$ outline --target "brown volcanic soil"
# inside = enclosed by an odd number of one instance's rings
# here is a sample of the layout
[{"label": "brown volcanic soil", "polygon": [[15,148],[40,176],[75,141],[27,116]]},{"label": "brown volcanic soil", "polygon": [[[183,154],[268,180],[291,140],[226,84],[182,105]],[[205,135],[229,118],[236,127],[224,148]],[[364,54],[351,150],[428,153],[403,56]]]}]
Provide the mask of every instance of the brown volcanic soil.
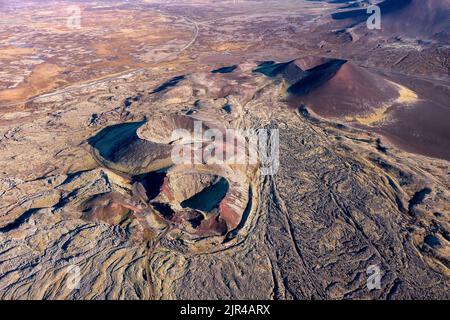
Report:
[{"label": "brown volcanic soil", "polygon": [[72,29],[67,26],[67,9],[76,4],[72,1],[52,1],[44,3],[30,2],[19,9],[13,8],[5,8],[3,14],[10,17],[12,23],[1,23],[0,28],[0,36],[6,40],[0,46],[0,53],[6,53],[7,57],[2,65],[3,71],[0,75],[0,106],[20,103],[41,94],[64,88],[72,85],[102,80],[109,77],[113,77],[175,57],[181,52],[183,47],[192,40],[194,29],[193,25],[182,18],[169,16],[154,11],[139,10],[131,4],[121,3],[121,1],[111,1],[102,7],[94,3],[84,2],[78,4],[81,12],[81,29]]},{"label": "brown volcanic soil", "polygon": [[[307,56],[285,64],[280,64],[279,71],[269,75],[275,77],[280,76],[290,85],[287,90],[289,94],[288,103],[294,109],[303,106],[308,108],[318,115],[327,118],[355,124],[359,127],[365,128],[381,134],[388,138],[391,142],[405,150],[443,159],[449,160],[450,140],[450,128],[447,121],[450,110],[448,104],[449,89],[445,84],[438,85],[428,81],[423,81],[412,78],[397,76],[387,76],[377,70],[364,68],[356,66],[352,63],[334,59]],[[407,87],[400,83],[407,83]]]},{"label": "brown volcanic soil", "polygon": [[[320,115],[327,117],[335,117],[342,118],[346,116],[363,115],[371,114],[375,110],[388,103],[399,96],[397,87],[382,77],[369,71],[355,65],[350,62],[346,62],[328,79],[322,79],[323,83],[310,84],[315,88],[304,94],[297,95],[295,91],[293,93],[294,97],[291,102],[297,106],[302,103],[305,104]],[[302,82],[302,86],[309,85]]]},{"label": "brown volcanic soil", "polygon": [[[450,268],[449,259],[449,162],[402,151],[371,131],[400,122],[392,117],[392,112],[420,111],[421,102],[434,103],[432,119],[439,119],[439,109],[448,105],[448,92],[443,87],[449,75],[445,42],[418,42],[362,33],[360,40],[345,33],[334,34],[330,14],[343,3],[319,5],[309,1],[244,1],[237,4],[227,1],[182,2],[178,1],[127,3],[98,0],[109,9],[104,22],[111,24],[112,4],[132,6],[142,15],[161,16],[154,9],[160,9],[168,16],[184,16],[199,24],[199,33],[195,43],[178,56],[181,43],[163,48],[175,60],[158,63],[138,74],[42,97],[20,109],[0,114],[0,299],[392,299],[449,299]],[[305,77],[305,69],[311,69],[338,59],[372,70],[386,70],[384,78],[404,86],[402,98],[380,114],[384,122],[372,122],[360,115],[345,122],[317,117],[306,109],[289,109],[285,90]],[[279,169],[274,175],[262,176],[260,162],[255,166],[210,166],[187,168],[176,166],[152,172],[162,165],[148,166],[168,155],[165,147],[160,154],[154,143],[168,144],[167,134],[175,125],[192,128],[186,116],[202,119],[215,126],[239,129],[279,128]],[[262,60],[292,61],[304,56],[314,56],[288,64],[277,77],[268,77],[252,72]],[[367,290],[368,267],[379,266],[382,273],[380,290]],[[70,265],[80,267],[82,275],[78,291],[68,287]],[[311,94],[335,75],[328,71],[304,91]],[[15,44],[28,31],[7,29],[6,37]],[[177,18],[185,35],[192,36],[194,22]],[[113,45],[134,42],[123,38],[131,31],[124,30]],[[50,46],[48,53],[68,57],[62,48]],[[239,65],[229,73],[210,73],[215,69]],[[70,58],[75,66],[86,62],[83,54]],[[110,131],[104,144],[88,143]],[[1,69],[9,84],[16,71]],[[158,121],[168,114],[180,116],[179,121]],[[423,112],[415,112],[407,118],[417,124]],[[99,46],[95,54],[105,54],[114,47]],[[120,58],[114,66],[123,68],[130,60]],[[159,60],[160,55],[152,50],[146,58]],[[408,122],[403,122],[399,134],[408,133]],[[410,74],[427,78],[428,87]],[[52,43],[68,36],[58,32]],[[28,57],[29,52],[19,50],[15,54]],[[390,71],[402,72],[405,76],[391,76]],[[441,130],[442,145],[449,135]],[[110,73],[97,64],[99,74]],[[433,130],[431,120],[422,131]],[[116,126],[134,130],[115,131]],[[92,148],[102,151],[99,159]],[[22,1],[13,4],[27,9]],[[362,129],[361,121],[370,123]]]},{"label": "brown volcanic soil", "polygon": [[450,161],[450,144],[448,138],[450,134],[449,123],[450,112],[449,108],[437,105],[432,102],[421,102],[410,108],[406,108],[400,107],[393,110],[390,114],[394,121],[373,130],[380,133],[401,149],[411,152],[425,155]]},{"label": "brown volcanic soil", "polygon": [[[220,299],[224,298],[275,299],[362,299],[449,298],[448,183],[448,162],[406,153],[384,144],[375,135],[290,109],[280,91],[283,87],[278,79],[255,74],[256,64],[247,63],[229,73],[196,72],[174,85],[155,91],[175,76],[168,73],[163,79],[119,82],[115,92],[112,86],[94,91],[82,98],[75,96],[66,101],[63,113],[42,114],[30,123],[14,124],[3,134],[0,178],[2,209],[0,220],[0,295],[2,299],[24,298],[71,299]],[[166,157],[167,151],[160,153],[155,144],[170,144],[167,128],[176,125],[193,130],[188,115],[239,130],[267,127],[279,129],[279,169],[275,175],[261,176],[260,166],[206,164],[195,167],[172,166],[164,173],[145,165]],[[367,267],[378,265],[383,273],[381,290],[367,290]],[[79,290],[73,291],[65,285],[70,265],[77,265],[84,271]],[[109,100],[110,95],[122,102],[119,108]],[[224,86],[229,88],[227,96],[217,95]],[[177,117],[164,118],[169,111]],[[133,99],[137,92],[141,93],[140,99]]]},{"label": "brown volcanic soil", "polygon": [[419,100],[412,105],[406,106],[399,105],[389,110],[388,116],[391,120],[379,126],[375,130],[381,133],[398,146],[405,150],[438,158],[445,159],[450,161],[450,128],[448,119],[450,119],[450,107],[448,100],[450,93],[450,88],[445,85],[417,79],[406,79],[400,76],[392,77],[406,83],[418,94]]}]

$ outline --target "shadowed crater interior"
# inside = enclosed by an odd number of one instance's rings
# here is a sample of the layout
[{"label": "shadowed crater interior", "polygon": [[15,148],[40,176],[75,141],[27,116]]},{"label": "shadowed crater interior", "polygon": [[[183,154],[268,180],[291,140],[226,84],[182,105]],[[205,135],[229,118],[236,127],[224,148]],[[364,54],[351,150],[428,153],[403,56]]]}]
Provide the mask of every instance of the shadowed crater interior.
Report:
[{"label": "shadowed crater interior", "polygon": [[220,203],[225,196],[229,188],[229,184],[227,180],[221,177],[212,184],[208,186],[198,193],[190,198],[185,200],[180,203],[183,208],[190,208],[200,210],[205,212],[209,212],[218,207]]}]

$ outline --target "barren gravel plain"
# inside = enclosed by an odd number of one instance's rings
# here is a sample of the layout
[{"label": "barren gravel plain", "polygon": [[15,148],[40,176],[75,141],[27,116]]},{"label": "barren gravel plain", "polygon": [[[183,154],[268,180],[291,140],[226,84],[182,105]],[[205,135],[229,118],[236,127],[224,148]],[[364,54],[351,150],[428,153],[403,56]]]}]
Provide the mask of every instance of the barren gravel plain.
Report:
[{"label": "barren gravel plain", "polygon": [[[0,0],[0,279],[0,299],[386,299],[450,299],[450,157],[449,0],[373,0],[381,9],[381,29],[370,29],[366,26],[368,1],[245,0],[138,0],[14,1]],[[233,139],[218,143],[210,157],[194,164],[178,164],[173,159],[173,149],[189,146],[188,152],[208,149],[208,143],[194,139],[198,122],[203,130],[238,133]],[[217,162],[217,154],[249,143],[249,158],[254,141],[244,134],[256,130],[278,134],[264,138],[267,147],[255,162]],[[275,158],[267,172],[267,154]],[[174,140],[172,133],[181,129],[181,135]],[[239,155],[226,153],[233,160]]]}]

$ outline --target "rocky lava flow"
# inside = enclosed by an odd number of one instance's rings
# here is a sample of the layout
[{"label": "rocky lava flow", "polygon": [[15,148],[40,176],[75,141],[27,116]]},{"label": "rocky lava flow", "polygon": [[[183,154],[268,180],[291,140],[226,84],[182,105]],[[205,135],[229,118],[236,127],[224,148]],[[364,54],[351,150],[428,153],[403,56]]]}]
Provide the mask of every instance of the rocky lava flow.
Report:
[{"label": "rocky lava flow", "polygon": [[[205,71],[186,75],[170,74],[164,79],[144,79],[132,85],[100,88],[94,93],[66,99],[55,111],[39,114],[31,122],[15,123],[5,128],[0,141],[2,173],[0,183],[0,297],[4,299],[18,298],[79,299],[219,299],[238,298],[242,299],[449,298],[449,223],[448,161],[407,153],[384,143],[376,134],[334,120],[319,118],[305,104],[293,109],[286,89],[301,79],[286,71],[282,76],[268,76],[254,71],[262,67],[259,61],[226,68],[224,73]],[[215,145],[215,151],[193,164],[173,162],[172,152],[176,148],[195,158],[198,150],[206,151],[211,142],[194,136],[196,120],[202,120],[202,128],[227,129],[245,130],[262,128],[279,130],[279,168],[274,175],[262,175],[262,163],[230,162],[216,163],[220,152],[249,141],[244,135]],[[382,272],[380,289],[369,291],[367,287],[367,269],[377,265]],[[74,290],[66,285],[71,278],[69,266],[78,266],[80,273],[80,287]],[[300,68],[307,71],[322,63],[318,60],[300,59]],[[173,138],[172,131],[181,128],[180,134]],[[47,108],[57,108],[49,101]],[[172,86],[160,87],[169,81]]]}]

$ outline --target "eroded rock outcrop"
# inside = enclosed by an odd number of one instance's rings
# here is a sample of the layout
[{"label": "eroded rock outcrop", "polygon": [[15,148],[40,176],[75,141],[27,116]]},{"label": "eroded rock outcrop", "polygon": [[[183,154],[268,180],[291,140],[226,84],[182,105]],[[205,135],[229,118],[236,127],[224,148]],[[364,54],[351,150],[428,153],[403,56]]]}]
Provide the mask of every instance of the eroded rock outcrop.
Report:
[{"label": "eroded rock outcrop", "polygon": [[[204,133],[213,128],[224,137],[226,128],[219,128],[193,117],[179,114],[171,114],[158,118],[154,118],[144,123],[127,123],[106,128],[89,140],[93,155],[102,166],[120,173],[129,179],[129,183],[132,187],[123,194],[116,191],[94,197],[84,204],[85,218],[90,221],[101,221],[118,224],[131,210],[145,231],[159,229],[161,222],[166,224],[168,228],[176,227],[189,234],[189,238],[215,236],[224,236],[238,227],[249,202],[250,174],[248,165],[237,163],[235,158],[241,148],[245,148],[245,138],[234,134],[231,141],[215,141],[216,137],[209,137]],[[185,156],[189,154],[188,162],[178,163],[178,154],[172,150],[179,146]],[[157,172],[165,177],[158,181],[150,176]],[[182,132],[174,138],[175,130]],[[251,168],[256,169],[256,162]],[[148,193],[155,193],[152,198]],[[153,222],[159,222],[153,227]]]}]

